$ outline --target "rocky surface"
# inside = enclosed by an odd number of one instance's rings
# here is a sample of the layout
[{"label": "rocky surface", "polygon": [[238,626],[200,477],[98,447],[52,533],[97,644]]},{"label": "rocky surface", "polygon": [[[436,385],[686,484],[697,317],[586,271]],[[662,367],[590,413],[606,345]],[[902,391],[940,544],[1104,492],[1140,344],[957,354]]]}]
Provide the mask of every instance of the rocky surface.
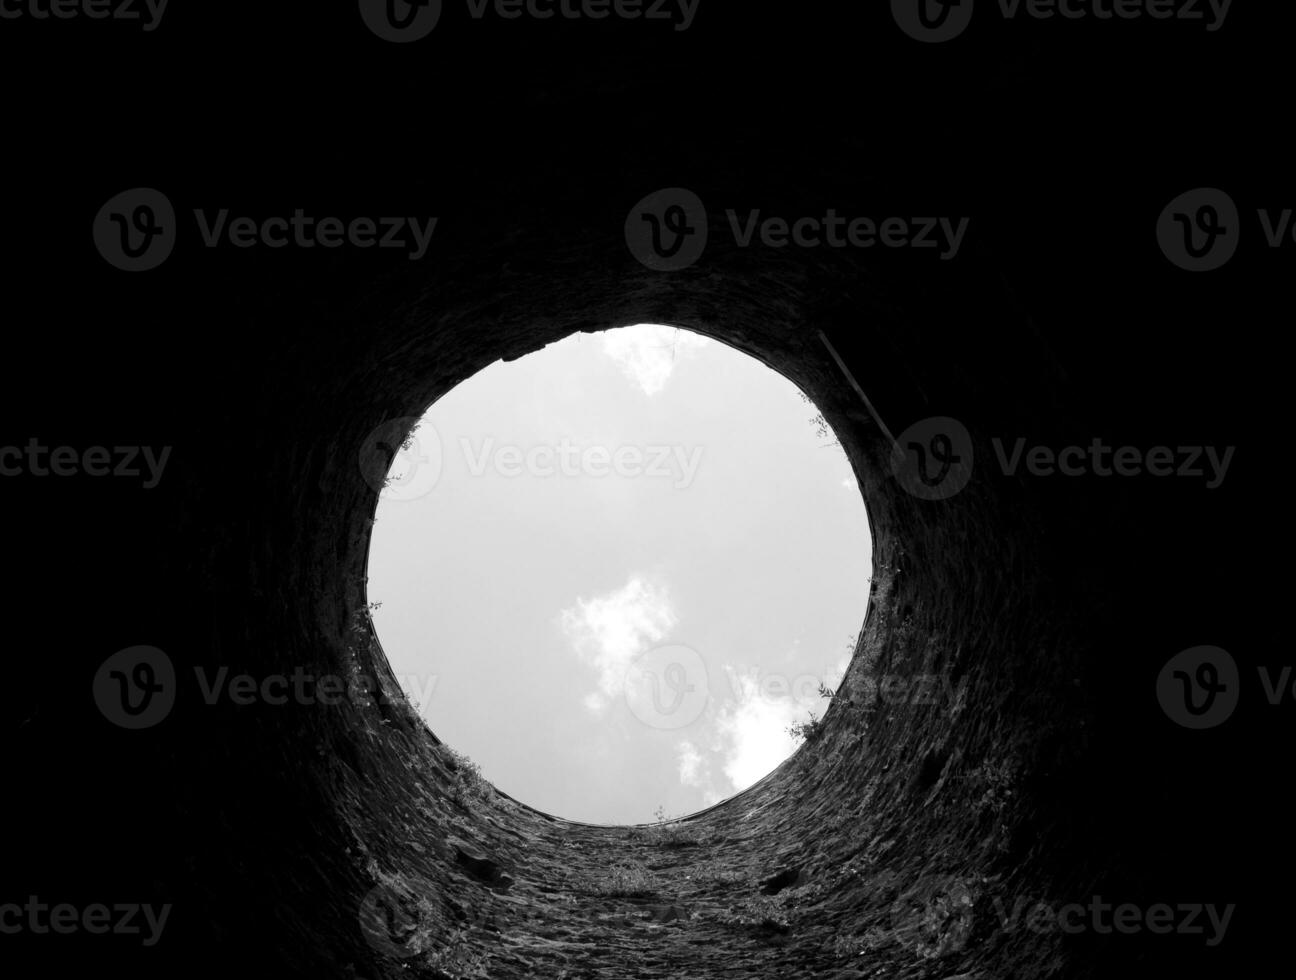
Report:
[{"label": "rocky surface", "polygon": [[[817,330],[830,334],[879,409],[901,424],[921,410],[915,377],[935,370],[944,408],[977,433],[1034,403],[1026,385],[998,386],[988,371],[957,382],[944,361],[916,358],[902,372],[863,356],[870,340],[903,320],[907,346],[936,325],[949,282],[927,285],[921,314],[907,319],[887,296],[917,288],[900,269],[858,309],[826,308],[812,298],[843,291],[834,265],[751,271],[744,256],[716,254],[710,268],[732,262],[731,275],[697,273],[669,283],[620,263],[615,281],[602,282],[594,248],[564,261],[587,272],[579,293],[528,272],[522,246],[514,245],[504,275],[445,269],[378,332],[357,326],[301,353],[298,375],[337,393],[306,405],[276,398],[271,411],[282,423],[264,433],[266,505],[265,530],[229,527],[208,560],[251,563],[250,596],[264,614],[260,637],[224,637],[223,660],[254,646],[318,670],[380,676],[392,699],[299,711],[249,713],[235,742],[224,736],[215,751],[238,752],[239,736],[259,746],[275,826],[297,813],[310,835],[270,834],[235,862],[253,876],[260,859],[292,871],[257,890],[273,910],[274,944],[298,970],[325,961],[366,977],[465,972],[492,977],[996,976],[1007,967],[1040,976],[1059,955],[1059,939],[1001,929],[994,908],[1055,886],[1036,865],[1076,842],[1066,824],[1069,768],[1084,751],[1088,729],[1075,624],[1086,568],[1072,564],[1073,593],[1061,598],[1045,572],[1047,511],[1016,482],[985,478],[945,502],[907,495],[890,475],[890,444],[827,351]],[[516,356],[575,329],[657,320],[701,329],[775,365],[809,392],[837,432],[859,476],[876,535],[873,592],[855,658],[817,733],[789,762],[747,792],[680,823],[633,829],[581,825],[545,816],[479,785],[400,701],[366,617],[363,573],[375,481],[422,405],[496,356]],[[1019,370],[1037,347],[1004,325],[997,371]],[[208,802],[232,821],[266,818],[264,802],[240,816],[218,795]],[[901,698],[877,686],[884,680],[931,687]],[[363,924],[366,897],[395,917]],[[1068,867],[1079,888],[1096,872],[1081,861]],[[381,428],[378,456],[365,464],[366,438]],[[1041,401],[1050,374],[1035,363]]]},{"label": "rocky surface", "polygon": [[[1243,901],[1248,870],[1269,868],[1286,788],[1274,757],[1244,743],[1255,729],[1277,743],[1281,715],[1192,733],[1169,724],[1154,696],[1156,675],[1177,650],[1208,642],[1230,647],[1248,670],[1272,637],[1244,643],[1254,612],[1279,607],[1241,548],[1273,540],[1280,507],[1244,491],[1246,476],[1282,490],[1266,466],[1283,442],[1256,437],[1273,314],[1248,308],[1264,275],[1256,238],[1220,273],[1183,275],[1158,252],[1154,218],[1184,188],[1213,183],[1248,188],[1273,120],[1246,120],[1262,87],[1216,66],[1230,33],[1155,34],[1098,24],[1071,48],[1057,43],[1068,23],[975,31],[939,47],[897,42],[885,3],[738,13],[705,8],[688,37],[612,24],[468,23],[461,15],[425,45],[387,45],[368,35],[353,9],[312,16],[232,5],[176,13],[176,32],[112,45],[93,31],[9,31],[15,91],[36,77],[60,124],[37,118],[25,94],[9,106],[13,152],[7,286],[14,312],[10,360],[32,378],[0,393],[16,440],[169,444],[175,451],[155,490],[122,482],[7,480],[12,523],[29,526],[10,613],[44,634],[11,649],[9,893],[86,901],[174,901],[165,940],[154,949],[20,937],[40,958],[42,974],[400,978],[471,972],[497,978],[933,978],[1235,975],[1193,937],[1072,936],[1006,927],[998,914],[1021,901]],[[661,321],[728,342],[789,377],[815,400],[856,469],[875,535],[872,600],[851,667],[819,734],[759,785],[671,828],[572,825],[480,788],[397,700],[352,698],[343,704],[206,704],[190,679],[163,726],[123,731],[104,720],[89,695],[103,659],[132,643],[163,648],[185,679],[193,670],[382,677],[396,691],[366,627],[365,559],[385,462],[411,422],[437,397],[497,358],[516,358],[573,332]],[[191,223],[162,268],[121,273],[93,251],[92,216],[113,193],[157,184],[187,222],[193,208],[257,216],[379,214],[440,218],[430,250],[420,261],[379,251],[205,248]],[[995,463],[994,439],[1148,445],[1244,442],[1230,482],[1006,477]],[[725,210],[868,216],[971,215],[958,261],[897,250],[738,247]],[[632,258],[622,234],[629,207],[656,188],[686,186],[707,204],[712,240],[695,266],[654,273]],[[894,435],[922,418],[956,417],[969,429],[977,467],[968,487],[947,501],[913,497],[891,476],[891,448],[879,418]],[[878,679],[935,678],[959,694],[921,704],[876,695]],[[1238,936],[1281,935],[1282,902],[1240,904]],[[83,77],[113,78],[129,107],[86,94]],[[1260,757],[1276,767],[1252,782],[1236,761]],[[824,346],[827,338],[868,397],[871,410]]]}]

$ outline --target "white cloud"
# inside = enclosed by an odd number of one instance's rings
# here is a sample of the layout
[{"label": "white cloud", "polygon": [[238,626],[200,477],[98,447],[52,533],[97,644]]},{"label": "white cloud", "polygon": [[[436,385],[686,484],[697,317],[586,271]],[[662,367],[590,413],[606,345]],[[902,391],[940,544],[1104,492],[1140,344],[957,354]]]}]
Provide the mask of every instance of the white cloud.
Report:
[{"label": "white cloud", "polygon": [[664,388],[672,373],[679,358],[707,345],[709,341],[704,337],[686,330],[654,324],[642,324],[602,332],[604,352],[615,361],[626,375],[650,397]]},{"label": "white cloud", "polygon": [[651,583],[638,576],[632,576],[623,588],[589,600],[578,598],[574,606],[563,610],[560,617],[561,627],[579,657],[598,672],[597,690],[587,694],[584,700],[587,708],[596,713],[606,710],[611,700],[623,692],[627,668],[649,646],[662,640],[677,622],[668,594],[664,586]]},{"label": "white cloud", "polygon": [[680,742],[677,746],[677,753],[679,757],[679,778],[684,785],[699,786],[705,784],[701,774],[702,770],[703,757],[693,744],[685,740]]},{"label": "white cloud", "polygon": [[676,745],[679,777],[682,785],[701,790],[702,806],[708,807],[720,801],[724,795],[716,790],[707,757],[702,754],[692,742],[683,740]]},{"label": "white cloud", "polygon": [[[747,788],[773,770],[794,752],[800,741],[787,733],[787,728],[797,722],[808,722],[811,712],[821,718],[828,704],[817,694],[817,676],[805,673],[792,679],[784,675],[763,675],[758,667],[738,668],[726,663],[730,695],[697,735],[699,741],[680,741],[676,746],[680,784],[701,789],[705,806]],[[843,669],[850,657],[843,657],[836,666]],[[716,791],[717,779],[725,785],[723,793]],[[832,673],[824,673],[825,680],[833,679]]]},{"label": "white cloud", "polygon": [[731,674],[735,682],[736,702],[725,706],[717,719],[717,728],[722,740],[723,770],[736,792],[746,788],[767,774],[795,750],[798,741],[785,731],[794,722],[808,720],[808,710],[816,710],[814,706],[789,696],[773,697],[762,696],[757,677]]}]

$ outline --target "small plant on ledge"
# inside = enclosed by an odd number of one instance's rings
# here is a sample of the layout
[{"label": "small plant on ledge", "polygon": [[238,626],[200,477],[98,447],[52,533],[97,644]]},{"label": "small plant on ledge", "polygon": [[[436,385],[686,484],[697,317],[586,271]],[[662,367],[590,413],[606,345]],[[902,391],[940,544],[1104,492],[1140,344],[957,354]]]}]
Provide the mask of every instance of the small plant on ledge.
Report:
[{"label": "small plant on ledge", "polygon": [[489,784],[481,773],[480,766],[464,755],[446,746],[453,765],[453,775],[452,794],[456,802],[466,806],[473,802],[487,799],[490,795]]},{"label": "small plant on ledge", "polygon": [[705,842],[706,836],[696,827],[667,823],[675,818],[667,815],[663,806],[659,805],[653,813],[656,823],[641,827],[632,827],[627,830],[626,839],[633,842],[672,848],[696,846]]},{"label": "small plant on ledge", "polygon": [[643,866],[633,862],[624,862],[611,866],[607,877],[595,884],[595,890],[597,894],[608,897],[644,897],[655,893],[654,883],[650,874]]},{"label": "small plant on ledge", "polygon": [[794,723],[786,728],[787,733],[794,738],[811,741],[821,735],[823,730],[823,721],[811,712],[808,721]]}]

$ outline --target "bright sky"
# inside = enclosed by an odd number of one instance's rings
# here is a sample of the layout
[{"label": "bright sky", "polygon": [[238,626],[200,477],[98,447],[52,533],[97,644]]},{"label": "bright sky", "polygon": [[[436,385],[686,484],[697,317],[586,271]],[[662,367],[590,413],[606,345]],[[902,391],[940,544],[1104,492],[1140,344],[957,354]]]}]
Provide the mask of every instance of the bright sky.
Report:
[{"label": "bright sky", "polygon": [[671,816],[694,812],[732,795],[769,773],[798,746],[784,728],[828,706],[816,693],[819,680],[836,687],[866,610],[872,546],[863,501],[843,451],[810,424],[817,411],[787,379],[731,347],[676,328],[642,325],[564,339],[514,362],[492,364],[445,395],[426,414],[409,449],[397,457],[378,506],[371,546],[368,588],[378,634],[393,669],[438,737],[482,766],[483,775],[515,799],[557,816],[608,825],[651,821],[659,805]]}]

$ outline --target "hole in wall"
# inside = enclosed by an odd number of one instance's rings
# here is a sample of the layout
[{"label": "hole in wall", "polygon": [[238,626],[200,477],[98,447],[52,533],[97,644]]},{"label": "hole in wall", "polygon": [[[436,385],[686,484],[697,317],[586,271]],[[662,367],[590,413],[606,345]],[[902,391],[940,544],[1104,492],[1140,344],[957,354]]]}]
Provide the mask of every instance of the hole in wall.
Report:
[{"label": "hole in wall", "polygon": [[836,688],[850,660],[868,603],[873,540],[859,485],[835,434],[813,403],[785,376],[719,340],[669,325],[641,324],[568,337],[518,359],[495,362],[460,383],[431,406],[391,465],[370,538],[368,595],[379,640],[396,677],[437,737],[481,766],[483,775],[507,794],[546,813],[594,823],[637,823],[703,809],[755,783],[795,751],[802,736],[787,729],[823,716],[829,704],[820,690]]}]

